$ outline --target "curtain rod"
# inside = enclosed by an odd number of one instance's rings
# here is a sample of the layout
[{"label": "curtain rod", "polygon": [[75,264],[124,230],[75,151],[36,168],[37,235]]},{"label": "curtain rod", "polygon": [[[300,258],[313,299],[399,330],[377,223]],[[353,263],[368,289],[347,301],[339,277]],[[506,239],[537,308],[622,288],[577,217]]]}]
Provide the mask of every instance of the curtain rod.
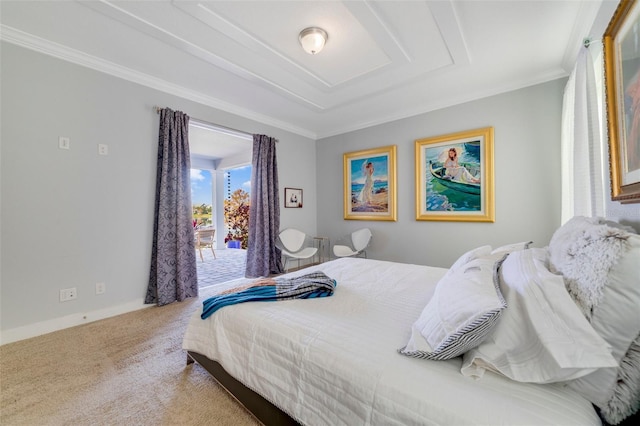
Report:
[{"label": "curtain rod", "polygon": [[[201,120],[193,118],[190,118],[190,124],[196,127],[202,128],[230,135],[249,140],[253,140],[253,135],[250,133],[235,129],[211,123]],[[158,115],[164,108],[157,106],[153,107]]]},{"label": "curtain rod", "polygon": [[592,39],[588,37],[587,37],[583,39],[583,43],[584,47],[589,48],[590,44],[594,42],[600,42],[603,40],[599,39]]}]

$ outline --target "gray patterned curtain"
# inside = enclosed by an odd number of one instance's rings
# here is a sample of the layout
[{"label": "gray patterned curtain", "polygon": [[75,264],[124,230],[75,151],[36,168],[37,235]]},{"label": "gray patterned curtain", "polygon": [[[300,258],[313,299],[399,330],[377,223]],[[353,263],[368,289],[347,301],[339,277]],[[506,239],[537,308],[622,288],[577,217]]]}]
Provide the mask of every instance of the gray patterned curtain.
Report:
[{"label": "gray patterned curtain", "polygon": [[198,289],[193,226],[191,220],[192,214],[190,180],[190,158],[188,134],[189,116],[183,113],[166,108],[160,111],[160,122],[155,205],[153,242],[149,284],[145,300],[147,304],[154,303],[160,306],[198,295]]},{"label": "gray patterned curtain", "polygon": [[284,272],[281,257],[281,251],[275,245],[279,230],[280,222],[280,216],[278,190],[278,177],[276,155],[276,139],[263,135],[253,135],[253,146],[249,232],[245,277],[263,277]]}]

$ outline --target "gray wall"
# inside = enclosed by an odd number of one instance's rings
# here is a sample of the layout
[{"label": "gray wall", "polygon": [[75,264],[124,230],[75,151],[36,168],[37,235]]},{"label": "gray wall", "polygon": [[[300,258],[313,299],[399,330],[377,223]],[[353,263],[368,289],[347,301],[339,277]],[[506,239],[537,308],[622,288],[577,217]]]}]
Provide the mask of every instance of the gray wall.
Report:
[{"label": "gray wall", "polygon": [[[252,133],[264,133],[278,138],[279,183],[281,188],[292,187],[304,189],[304,209],[281,209],[281,227],[297,227],[310,234],[327,236],[333,240],[364,225],[373,229],[374,239],[369,254],[372,258],[448,267],[463,251],[484,244],[497,245],[531,239],[537,247],[546,245],[560,221],[560,116],[564,79],[315,142],[294,134],[8,44],[1,43],[2,121],[0,139],[0,238],[0,338],[22,336],[73,325],[141,307],[146,288],[150,258],[158,119],[153,107],[157,105],[185,111],[194,118]],[[496,223],[415,221],[414,140],[486,126],[495,127]],[[398,222],[344,221],[342,214],[342,153],[393,144],[398,145]],[[607,216],[640,229],[640,206],[607,202]],[[59,303],[59,289],[77,286],[79,298],[73,302]],[[71,151],[58,150],[58,136],[71,137]],[[97,143],[109,144],[108,157],[97,156]],[[106,282],[107,293],[95,295],[95,282]]]},{"label": "gray wall", "polygon": [[[1,220],[0,331],[22,328],[22,336],[38,330],[47,332],[52,319],[58,328],[141,307],[147,284],[151,253],[158,128],[158,117],[153,107],[157,105],[184,111],[194,118],[252,133],[262,133],[278,138],[279,185],[304,188],[304,209],[281,209],[281,226],[297,226],[312,234],[316,233],[316,200],[315,141],[265,125],[3,42],[1,46],[2,127],[1,134]],[[78,300],[59,303],[59,289],[77,287]],[[58,136],[70,137],[71,150],[58,149]],[[98,143],[108,144],[109,156],[97,156]],[[106,282],[106,294],[95,295],[96,282]]]},{"label": "gray wall", "polygon": [[[323,207],[323,214],[318,216],[318,232],[333,240],[360,227],[370,227],[374,235],[368,257],[403,262],[448,267],[462,253],[468,249],[487,244],[495,246],[525,240],[533,240],[535,246],[545,246],[560,222],[560,150],[561,108],[565,79],[555,81],[362,130],[320,140],[317,145],[318,177],[318,205]],[[495,158],[495,223],[415,221],[414,140],[477,128],[494,126]],[[397,222],[343,220],[343,153],[393,144],[397,145],[397,160],[398,218]]]}]

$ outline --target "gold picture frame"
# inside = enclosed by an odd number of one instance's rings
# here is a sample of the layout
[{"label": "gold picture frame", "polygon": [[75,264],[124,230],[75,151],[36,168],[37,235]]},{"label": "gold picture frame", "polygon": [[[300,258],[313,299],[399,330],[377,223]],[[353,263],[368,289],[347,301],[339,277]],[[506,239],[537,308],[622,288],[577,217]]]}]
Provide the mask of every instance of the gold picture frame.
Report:
[{"label": "gold picture frame", "polygon": [[397,221],[396,182],[396,145],[377,148],[346,153],[343,156],[343,168],[344,220],[368,220]]},{"label": "gold picture frame", "polygon": [[625,203],[640,203],[640,47],[636,46],[634,28],[640,27],[640,7],[635,0],[621,0],[603,36],[608,137],[611,187],[611,199]]},{"label": "gold picture frame", "polygon": [[439,136],[415,140],[416,221],[460,221],[495,222],[494,177],[494,135],[493,126]]}]

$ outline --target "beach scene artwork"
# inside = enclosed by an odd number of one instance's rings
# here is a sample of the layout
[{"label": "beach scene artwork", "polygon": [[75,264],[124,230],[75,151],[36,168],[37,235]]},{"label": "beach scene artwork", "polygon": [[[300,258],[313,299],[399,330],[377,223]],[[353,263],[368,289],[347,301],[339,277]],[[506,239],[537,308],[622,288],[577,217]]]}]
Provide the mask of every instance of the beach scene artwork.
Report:
[{"label": "beach scene artwork", "polygon": [[350,159],[351,212],[368,213],[389,213],[389,180],[388,176],[389,162],[389,155],[384,154],[365,158]]}]

